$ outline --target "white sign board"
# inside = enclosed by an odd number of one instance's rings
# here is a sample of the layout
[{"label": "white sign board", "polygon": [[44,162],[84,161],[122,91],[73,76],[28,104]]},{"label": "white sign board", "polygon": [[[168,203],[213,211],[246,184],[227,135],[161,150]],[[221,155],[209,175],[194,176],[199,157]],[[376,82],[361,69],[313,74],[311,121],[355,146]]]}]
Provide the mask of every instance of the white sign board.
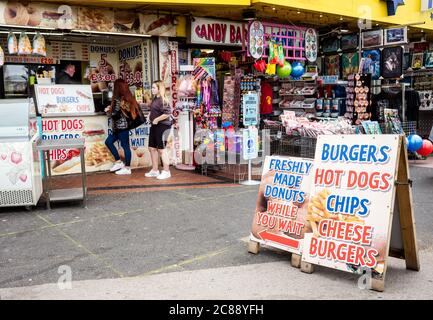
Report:
[{"label": "white sign board", "polygon": [[344,271],[357,273],[364,269],[371,270],[373,277],[381,279],[384,275],[388,253],[391,234],[391,225],[395,191],[396,169],[399,144],[399,135],[364,135],[361,139],[354,139],[354,135],[323,135],[318,137],[313,171],[311,175],[312,182],[307,217],[312,231],[305,234],[305,239],[302,259],[306,262]]},{"label": "white sign board", "polygon": [[256,126],[258,123],[259,101],[258,94],[256,93],[250,93],[243,95],[243,123],[245,127],[250,126]]},{"label": "white sign board", "polygon": [[38,108],[39,112],[43,115],[46,114],[89,113],[94,113],[95,111],[91,85],[35,85],[35,90]]},{"label": "white sign board", "polygon": [[258,140],[258,132],[257,128],[253,127],[249,127],[248,129],[244,129],[243,132],[243,156],[244,160],[250,160],[254,159],[258,157],[258,150],[257,146]]},{"label": "white sign board", "polygon": [[305,234],[311,231],[309,224],[305,219],[306,217],[310,186],[313,161],[309,159],[291,157],[267,156],[264,163],[262,176],[250,238],[253,241],[268,245],[279,249],[297,254],[302,254],[304,233]]}]

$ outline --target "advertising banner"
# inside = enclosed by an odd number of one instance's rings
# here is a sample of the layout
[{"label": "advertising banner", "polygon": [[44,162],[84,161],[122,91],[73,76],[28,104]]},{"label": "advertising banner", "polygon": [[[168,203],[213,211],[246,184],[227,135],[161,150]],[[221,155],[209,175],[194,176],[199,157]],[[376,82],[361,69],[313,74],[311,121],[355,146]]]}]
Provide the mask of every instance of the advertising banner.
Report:
[{"label": "advertising banner", "polygon": [[16,1],[0,1],[0,24],[34,27],[45,27],[63,29],[73,29],[77,24],[77,8],[66,5],[52,4],[28,1],[27,3]]},{"label": "advertising banner", "polygon": [[65,113],[94,113],[95,111],[91,87],[90,85],[35,85],[35,90],[39,112],[42,114]]},{"label": "advertising banner", "polygon": [[304,235],[311,230],[306,219],[312,169],[313,163],[311,159],[294,158],[290,157],[267,156],[265,160],[259,192],[257,200],[250,238],[253,241],[264,244],[286,251],[298,254],[302,253]]},{"label": "advertising banner", "polygon": [[108,84],[115,81],[118,76],[118,57],[117,48],[113,46],[110,46],[93,44],[89,46],[90,55],[90,68],[88,71],[88,77],[91,84],[92,92],[100,92],[104,90],[108,89]]},{"label": "advertising banner", "polygon": [[165,16],[157,15],[149,15],[139,14],[140,26],[140,33],[155,36],[176,37],[176,30],[177,28],[175,24],[177,19],[171,15],[163,15]]},{"label": "advertising banner", "polygon": [[[105,116],[85,116],[81,117],[72,117],[44,118],[42,122],[42,139],[45,140],[79,138],[85,138],[85,156],[86,172],[92,172],[109,170],[114,163],[114,158],[106,146],[105,141],[109,132],[111,132],[111,120]],[[146,167],[151,165],[150,153],[148,150],[148,142],[149,128],[145,125],[130,131],[130,144],[132,153],[131,168]],[[79,150],[66,149],[50,150],[51,167],[53,175],[71,174],[80,173],[80,157]],[[124,160],[124,151],[117,142],[117,149],[122,160]]]},{"label": "advertising banner", "polygon": [[140,41],[136,43],[128,46],[119,47],[118,51],[119,69],[119,77],[125,80],[129,85],[131,87],[141,88],[143,85],[143,73],[142,50],[142,46]]},{"label": "advertising banner", "polygon": [[391,222],[394,202],[397,158],[399,145],[399,135],[366,135],[362,137],[362,142],[350,135],[323,135],[318,137],[312,177],[311,195],[307,210],[307,219],[310,232],[306,233],[302,261],[348,272],[360,273],[364,270],[370,270],[373,278],[380,279],[384,276],[391,232]]},{"label": "advertising banner", "polygon": [[147,104],[151,102],[151,96],[152,76],[152,71],[151,66],[152,62],[151,51],[151,40],[147,39],[143,41],[142,46],[143,73],[143,102]]}]

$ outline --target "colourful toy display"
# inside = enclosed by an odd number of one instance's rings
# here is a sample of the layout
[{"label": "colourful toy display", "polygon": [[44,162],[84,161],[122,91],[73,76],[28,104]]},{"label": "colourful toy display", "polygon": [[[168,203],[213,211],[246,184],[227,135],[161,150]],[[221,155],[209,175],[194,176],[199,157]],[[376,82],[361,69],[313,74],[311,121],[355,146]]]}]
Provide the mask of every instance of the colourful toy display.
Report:
[{"label": "colourful toy display", "polygon": [[430,155],[433,151],[433,146],[432,142],[426,139],[425,138],[422,142],[422,145],[420,149],[418,150],[417,151],[418,154],[422,156],[426,156]]},{"label": "colourful toy display", "polygon": [[277,73],[278,77],[282,79],[284,78],[288,78],[290,75],[292,71],[292,67],[290,63],[288,61],[284,61],[283,66],[282,68],[279,64],[277,67]]},{"label": "colourful toy display", "polygon": [[414,134],[412,134],[407,137],[408,141],[408,151],[412,152],[416,152],[417,151],[423,146],[423,142],[422,138],[418,135]]},{"label": "colourful toy display", "polygon": [[299,80],[302,75],[304,74],[305,70],[305,69],[301,62],[297,61],[296,61],[292,63],[292,68],[291,75],[294,80]]},{"label": "colourful toy display", "polygon": [[277,64],[281,67],[284,67],[285,63],[285,58],[284,51],[282,43],[279,43],[278,48],[278,53],[277,58],[278,56],[278,60]]}]

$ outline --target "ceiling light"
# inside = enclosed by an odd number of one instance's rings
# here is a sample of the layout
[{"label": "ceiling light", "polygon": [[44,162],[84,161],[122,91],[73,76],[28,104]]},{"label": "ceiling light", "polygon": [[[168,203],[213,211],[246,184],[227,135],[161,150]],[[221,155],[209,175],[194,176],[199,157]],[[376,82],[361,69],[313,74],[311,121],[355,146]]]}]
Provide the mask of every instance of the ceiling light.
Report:
[{"label": "ceiling light", "polygon": [[340,29],[340,33],[348,33],[351,31],[347,29],[342,29],[344,28]]},{"label": "ceiling light", "polygon": [[300,14],[302,12],[298,11],[297,10],[297,14]]},{"label": "ceiling light", "polygon": [[340,17],[340,21],[344,20],[343,19],[343,17]]},{"label": "ceiling light", "polygon": [[273,8],[271,9],[275,11],[277,9],[275,7],[271,7]]},{"label": "ceiling light", "polygon": [[422,28],[421,30],[422,34],[424,31]]},{"label": "ceiling light", "polygon": [[321,15],[318,17],[322,18],[323,16],[323,14],[319,14]]},{"label": "ceiling light", "polygon": [[208,54],[214,53],[214,49],[201,49],[200,51],[205,53]]}]

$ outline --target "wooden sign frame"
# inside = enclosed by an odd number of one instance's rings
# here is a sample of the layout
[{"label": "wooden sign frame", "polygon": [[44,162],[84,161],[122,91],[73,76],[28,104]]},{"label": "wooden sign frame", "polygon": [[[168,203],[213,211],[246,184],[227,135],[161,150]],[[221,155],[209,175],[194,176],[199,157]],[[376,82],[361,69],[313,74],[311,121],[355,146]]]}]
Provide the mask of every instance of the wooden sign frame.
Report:
[{"label": "wooden sign frame", "polygon": [[[408,156],[404,134],[399,137],[395,173],[395,186],[392,192],[391,212],[387,236],[386,247],[387,256],[385,256],[383,273],[380,279],[372,278],[371,285],[371,289],[380,292],[384,291],[386,274],[388,265],[388,258],[393,257],[406,260],[406,269],[417,271],[420,270],[419,254],[416,236],[415,220],[413,211],[412,182],[410,179],[409,170]],[[292,254],[291,262],[294,267],[300,267],[301,271],[307,273],[314,273],[314,264],[303,261],[302,257],[296,254]],[[259,251],[260,244],[250,240],[248,247],[249,252],[257,254]]]}]

